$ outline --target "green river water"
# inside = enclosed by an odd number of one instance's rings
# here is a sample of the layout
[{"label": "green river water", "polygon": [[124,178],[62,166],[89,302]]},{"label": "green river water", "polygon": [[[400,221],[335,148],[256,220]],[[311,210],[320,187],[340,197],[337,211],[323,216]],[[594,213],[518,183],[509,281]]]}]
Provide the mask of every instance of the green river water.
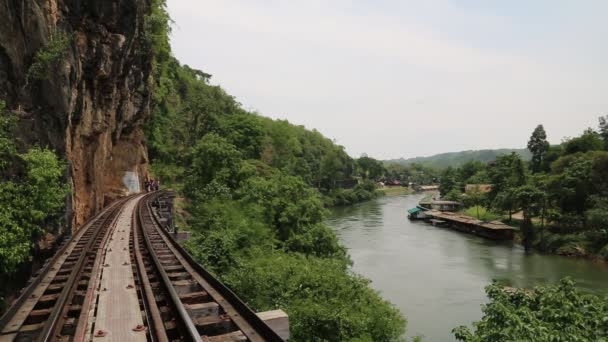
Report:
[{"label": "green river water", "polygon": [[348,249],[354,264],[354,270],[372,280],[372,286],[381,292],[382,296],[402,310],[408,321],[407,336],[424,335],[424,341],[455,341],[450,330],[458,325],[467,325],[481,318],[480,306],[487,301],[483,288],[494,279],[519,287],[532,287],[540,284],[553,283],[566,276],[572,277],[584,290],[599,294],[608,294],[608,265],[584,260],[536,253],[526,254],[520,246],[512,243],[496,242],[444,228],[439,228],[420,222],[412,222],[407,219],[407,210],[415,206],[423,195],[406,195],[402,196],[389,196],[352,206],[334,209],[327,222],[337,233],[341,241]]}]

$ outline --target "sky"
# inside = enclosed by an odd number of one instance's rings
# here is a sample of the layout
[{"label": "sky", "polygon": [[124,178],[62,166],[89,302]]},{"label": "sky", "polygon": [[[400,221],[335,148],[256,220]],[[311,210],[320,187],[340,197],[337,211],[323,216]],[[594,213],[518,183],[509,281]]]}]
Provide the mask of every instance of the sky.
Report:
[{"label": "sky", "polygon": [[173,52],[180,62],[213,75],[211,83],[220,85],[247,109],[272,118],[287,119],[292,123],[315,129],[344,147],[351,156],[357,157],[364,153],[379,159],[422,156],[463,150],[495,148],[524,148],[535,125],[543,124],[551,144],[578,135],[587,127],[597,127],[598,116],[608,114],[608,31],[605,16],[608,11],[608,0],[598,0],[308,0],[168,0],[168,11],[175,22],[171,37]]}]

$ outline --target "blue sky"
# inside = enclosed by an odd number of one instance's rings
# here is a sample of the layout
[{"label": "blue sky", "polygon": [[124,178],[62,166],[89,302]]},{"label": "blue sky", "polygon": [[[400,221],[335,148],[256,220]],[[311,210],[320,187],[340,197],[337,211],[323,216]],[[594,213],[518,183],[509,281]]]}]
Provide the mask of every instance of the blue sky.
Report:
[{"label": "blue sky", "polygon": [[168,0],[168,9],[176,23],[172,35],[173,52],[181,62],[213,74],[212,82],[221,85],[247,108],[268,116],[315,128],[342,145],[353,157],[365,153],[377,158],[409,157],[469,149],[524,147],[533,128],[540,123],[544,124],[551,142],[558,143],[565,137],[577,135],[588,126],[597,127],[597,117],[608,112],[608,26],[605,21],[608,1],[583,0],[577,1],[553,0],[521,1],[471,0],[379,1],[357,0],[259,0]]}]

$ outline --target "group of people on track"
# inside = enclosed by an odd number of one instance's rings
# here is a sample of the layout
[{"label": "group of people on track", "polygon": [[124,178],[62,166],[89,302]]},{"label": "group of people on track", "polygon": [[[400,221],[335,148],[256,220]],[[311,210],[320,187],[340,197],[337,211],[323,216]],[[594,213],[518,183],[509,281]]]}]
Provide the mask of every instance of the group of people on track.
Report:
[{"label": "group of people on track", "polygon": [[146,192],[155,191],[159,190],[160,186],[160,181],[151,179],[150,180],[146,180],[144,183],[144,187]]}]

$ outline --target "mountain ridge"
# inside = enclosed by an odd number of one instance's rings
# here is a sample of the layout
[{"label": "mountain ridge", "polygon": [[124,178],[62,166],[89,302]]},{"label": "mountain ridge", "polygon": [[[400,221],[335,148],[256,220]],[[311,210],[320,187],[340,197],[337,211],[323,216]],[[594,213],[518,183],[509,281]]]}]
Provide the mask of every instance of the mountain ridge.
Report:
[{"label": "mountain ridge", "polygon": [[496,159],[497,156],[514,152],[520,155],[525,160],[529,160],[531,156],[529,151],[527,149],[505,148],[499,149],[492,149],[470,150],[442,153],[429,156],[420,156],[408,158],[403,158],[384,160],[382,161],[386,164],[394,164],[407,165],[417,163],[429,167],[438,168],[457,167],[469,161],[489,162]]}]

